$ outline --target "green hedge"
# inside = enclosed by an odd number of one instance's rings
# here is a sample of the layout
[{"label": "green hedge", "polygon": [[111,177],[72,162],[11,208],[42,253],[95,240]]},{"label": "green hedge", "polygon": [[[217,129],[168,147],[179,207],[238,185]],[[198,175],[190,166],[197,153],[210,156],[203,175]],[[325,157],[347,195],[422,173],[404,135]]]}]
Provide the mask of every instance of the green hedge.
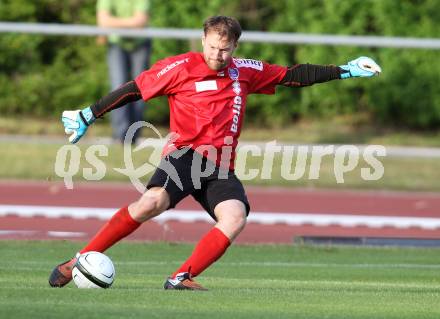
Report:
[{"label": "green hedge", "polygon": [[[340,114],[367,113],[372,121],[394,126],[429,129],[440,125],[440,75],[439,52],[434,50],[371,48],[350,46],[288,45],[242,43],[236,52],[237,56],[256,58],[284,65],[296,63],[341,64],[360,55],[367,55],[375,58],[384,70],[380,77],[372,79],[355,79],[318,85],[303,89],[279,88],[276,96],[253,96],[249,99],[247,121],[263,125],[282,125],[303,117],[322,117]],[[440,33],[440,13],[437,0],[402,1],[380,0],[292,0],[280,1],[258,0],[226,1],[214,0],[208,1],[152,0],[152,26],[160,27],[200,28],[205,17],[216,14],[232,15],[238,18],[245,30],[259,30],[279,32],[319,33],[349,35],[378,35],[412,37],[437,37]],[[58,116],[62,110],[80,107],[91,103],[109,90],[105,54],[105,47],[97,45],[93,37],[48,36],[13,34],[0,34],[0,113],[9,115]],[[64,1],[50,0],[31,1],[27,0],[2,0],[0,6],[0,21],[15,21],[95,24],[95,1],[77,0]],[[190,50],[199,50],[199,41],[186,41],[154,39],[152,61]],[[168,109],[164,97],[148,102],[147,117],[156,123],[167,124]]]}]

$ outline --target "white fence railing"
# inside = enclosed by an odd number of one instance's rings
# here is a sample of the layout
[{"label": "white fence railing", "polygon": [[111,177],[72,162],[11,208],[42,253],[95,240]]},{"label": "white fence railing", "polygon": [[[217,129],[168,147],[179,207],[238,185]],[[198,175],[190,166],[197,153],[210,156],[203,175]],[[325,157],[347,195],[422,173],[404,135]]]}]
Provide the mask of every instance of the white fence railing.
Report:
[{"label": "white fence railing", "polygon": [[[377,47],[411,48],[426,49],[440,49],[440,39],[436,38],[414,38],[400,37],[366,36],[330,35],[316,34],[288,33],[245,31],[241,39],[242,42],[255,42],[274,43],[297,44],[314,44]],[[88,25],[55,24],[47,23],[30,23],[0,22],[0,32],[60,35],[70,35],[91,36],[116,34],[127,37],[172,38],[173,39],[199,39],[203,31],[196,29],[151,28],[139,29],[124,29],[104,28]]]}]

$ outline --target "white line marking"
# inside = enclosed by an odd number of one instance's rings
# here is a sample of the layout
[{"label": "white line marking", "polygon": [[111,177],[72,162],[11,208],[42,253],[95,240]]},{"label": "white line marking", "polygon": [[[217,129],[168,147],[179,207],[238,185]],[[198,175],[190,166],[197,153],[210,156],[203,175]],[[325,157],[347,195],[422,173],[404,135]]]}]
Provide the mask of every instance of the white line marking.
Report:
[{"label": "white line marking", "polygon": [[51,237],[57,237],[64,238],[69,237],[74,238],[85,237],[87,234],[83,232],[75,232],[57,231],[47,231],[47,235]]},{"label": "white line marking", "polygon": [[[301,268],[305,267],[320,268],[340,268],[373,269],[431,269],[435,270],[440,268],[440,264],[406,264],[398,263],[400,264],[372,263],[318,263],[296,262],[260,262],[256,261],[248,262],[236,262],[220,261],[215,265],[222,266],[247,266],[270,267],[292,267]],[[180,265],[184,260],[174,261],[113,261],[116,266],[152,266],[175,265]],[[34,261],[14,261],[14,265],[19,267],[28,266],[32,267],[35,266],[43,266],[52,265],[52,262]],[[0,267],[11,264],[11,262],[1,261],[0,263]]]},{"label": "white line marking", "polygon": [[23,235],[27,236],[32,235],[38,233],[38,231],[28,230],[0,230],[0,236],[15,235]]},{"label": "white line marking", "polygon": [[[403,228],[417,227],[422,229],[431,230],[440,229],[440,218],[418,217],[380,216],[354,215],[323,214],[286,213],[264,212],[251,212],[248,219],[248,223],[254,223],[266,225],[280,224],[284,224],[296,226],[304,225],[354,227],[364,226],[374,228],[390,227]],[[39,206],[15,205],[0,205],[0,217],[12,214],[22,217],[27,217],[42,216],[50,218],[54,218],[67,217],[79,219],[92,218],[107,220],[117,211],[117,208],[99,208],[77,207]],[[170,210],[153,219],[159,223],[164,223],[170,221],[188,222],[189,223],[201,221],[213,223],[213,221],[209,215],[203,211],[189,210]]]},{"label": "white line marking", "polygon": [[[223,266],[241,266],[274,267],[295,267],[300,268],[304,267],[321,268],[325,268],[329,267],[334,268],[363,268],[367,269],[374,268],[389,268],[394,269],[398,268],[405,269],[440,269],[440,265],[436,264],[385,264],[357,263],[353,264],[345,263],[316,263],[294,262],[232,262],[222,261],[215,264],[220,267]],[[184,260],[175,262],[171,261],[164,262],[158,261],[137,261],[115,262],[115,265],[142,266],[150,265],[155,266],[174,264],[181,264]]]},{"label": "white line marking", "polygon": [[[50,237],[64,238],[68,237],[75,238],[84,237],[88,234],[84,232],[78,232],[58,231],[46,231],[48,232],[44,232],[45,233]],[[0,236],[8,236],[15,235],[26,236],[30,236],[38,234],[43,232],[44,231],[36,230],[0,230]]]},{"label": "white line marking", "polygon": [[[334,280],[300,280],[278,279],[269,279],[263,278],[260,282],[262,287],[269,285],[274,289],[273,287],[282,287],[278,289],[285,289],[286,286],[290,288],[290,286],[296,287],[301,286],[319,285],[320,286],[336,286],[347,287],[351,290],[354,286],[359,287],[386,288],[392,288],[423,289],[439,289],[440,285],[435,282],[425,282],[421,283],[417,282],[410,282],[404,283],[400,282],[366,281],[354,281],[350,279],[346,281]],[[256,287],[255,283],[255,279],[241,278],[233,278],[217,277],[216,275],[215,279],[224,284],[226,282],[239,282],[239,287]],[[435,293],[439,293],[436,290]]]}]

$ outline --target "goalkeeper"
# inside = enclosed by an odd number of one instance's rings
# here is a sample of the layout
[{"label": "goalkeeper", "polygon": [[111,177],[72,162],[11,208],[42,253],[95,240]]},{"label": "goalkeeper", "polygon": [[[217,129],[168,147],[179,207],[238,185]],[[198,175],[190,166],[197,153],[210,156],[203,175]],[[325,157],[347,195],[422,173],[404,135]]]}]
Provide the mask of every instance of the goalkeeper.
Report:
[{"label": "goalkeeper", "polygon": [[[282,66],[251,59],[234,58],[233,54],[237,46],[241,31],[240,24],[233,17],[215,16],[205,20],[202,41],[202,52],[190,52],[160,60],[135,78],[83,110],[65,111],[62,118],[66,133],[70,135],[69,141],[74,144],[84,135],[91,124],[106,113],[139,99],[148,100],[158,96],[167,95],[170,109],[170,130],[176,137],[165,146],[162,160],[147,186],[147,191],[137,200],[121,208],[78,253],[93,251],[103,252],[123,238],[135,231],[141,224],[175,206],[188,195],[193,196],[213,219],[216,224],[198,242],[189,258],[165,280],[164,289],[206,290],[193,279],[220,258],[245,226],[250,207],[244,188],[234,173],[235,151],[242,126],[248,94],[274,94],[276,86],[303,87],[327,81],[360,77],[371,77],[381,72],[380,67],[369,57],[361,57],[341,66],[328,65],[298,64],[291,66]],[[72,269],[78,255],[55,267],[49,278],[49,284],[53,287],[62,287],[72,280]],[[170,166],[174,168],[178,178],[168,175]],[[193,174],[195,170],[200,172],[196,184]]]}]

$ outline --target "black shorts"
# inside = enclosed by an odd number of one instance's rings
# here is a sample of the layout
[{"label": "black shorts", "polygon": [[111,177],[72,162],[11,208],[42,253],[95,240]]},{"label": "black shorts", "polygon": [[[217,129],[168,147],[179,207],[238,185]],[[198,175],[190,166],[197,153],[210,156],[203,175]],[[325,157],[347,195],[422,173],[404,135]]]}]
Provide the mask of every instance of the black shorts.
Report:
[{"label": "black shorts", "polygon": [[161,187],[166,190],[170,198],[170,204],[168,208],[173,208],[184,198],[189,195],[193,196],[211,216],[215,220],[214,208],[220,203],[227,200],[234,199],[242,201],[246,208],[246,214],[248,215],[250,210],[250,206],[242,184],[238,179],[233,171],[221,169],[212,162],[191,149],[185,149],[176,151],[163,158],[148,184],[147,189],[154,187]]}]

